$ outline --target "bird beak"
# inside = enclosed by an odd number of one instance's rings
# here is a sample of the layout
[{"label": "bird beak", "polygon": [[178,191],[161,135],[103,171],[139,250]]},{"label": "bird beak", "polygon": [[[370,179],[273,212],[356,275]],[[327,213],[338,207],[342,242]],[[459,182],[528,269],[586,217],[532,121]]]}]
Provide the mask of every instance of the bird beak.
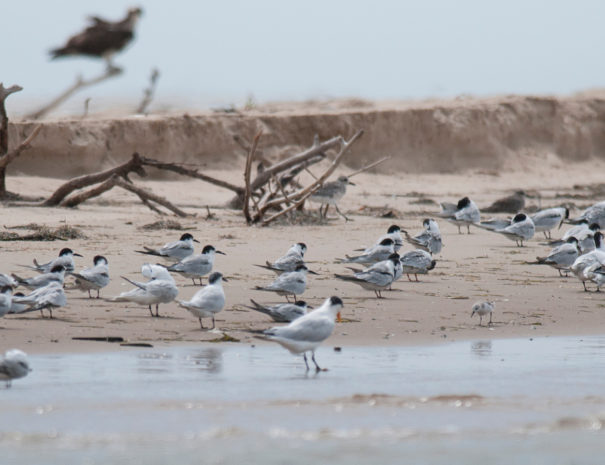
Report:
[{"label": "bird beak", "polygon": [[311,310],[315,307],[308,305],[305,307],[309,310]]},{"label": "bird beak", "polygon": [[229,280],[225,277],[223,275],[222,280],[222,281],[229,282]]},{"label": "bird beak", "polygon": [[195,239],[191,239],[195,242],[198,243],[199,243],[201,242]]},{"label": "bird beak", "polygon": [[82,255],[77,253],[73,253],[73,256],[84,257]]},{"label": "bird beak", "polygon": [[307,270],[308,273],[316,275],[319,275],[319,273],[317,273],[311,270]]},{"label": "bird beak", "polygon": [[348,184],[351,185],[355,186],[357,184],[352,183],[354,182],[348,181]]},{"label": "bird beak", "polygon": [[219,254],[226,255],[225,253],[219,250],[215,250],[215,253]]},{"label": "bird beak", "polygon": [[341,312],[338,312],[337,315],[337,322],[341,323],[342,321],[341,316]]}]

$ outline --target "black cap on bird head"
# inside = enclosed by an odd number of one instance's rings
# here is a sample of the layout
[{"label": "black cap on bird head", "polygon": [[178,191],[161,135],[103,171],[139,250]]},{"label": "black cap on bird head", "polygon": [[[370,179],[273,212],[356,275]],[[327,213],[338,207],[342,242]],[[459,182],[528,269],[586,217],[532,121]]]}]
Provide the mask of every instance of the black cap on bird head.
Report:
[{"label": "black cap on bird head", "polygon": [[344,305],[342,299],[336,296],[333,296],[329,298],[331,306],[332,305],[338,305],[342,306]]},{"label": "black cap on bird head", "polygon": [[203,248],[202,253],[205,254],[209,253],[216,250],[213,245],[205,245]]},{"label": "black cap on bird head", "polygon": [[565,210],[565,214],[564,218],[567,219],[569,218],[569,214],[570,214],[569,208],[565,207],[564,206]]},{"label": "black cap on bird head", "polygon": [[602,240],[603,238],[603,234],[599,231],[597,231],[594,235],[594,239],[596,248],[599,249],[600,249]]},{"label": "black cap on bird head", "polygon": [[389,238],[384,238],[380,243],[380,245],[385,246],[393,245],[394,243],[394,241],[393,240]]},{"label": "black cap on bird head", "polygon": [[391,234],[395,232],[401,231],[401,228],[399,226],[395,225],[392,225],[388,228],[387,233],[387,234]]},{"label": "black cap on bird head", "polygon": [[307,307],[307,305],[306,301],[299,300],[295,302],[294,301],[294,305],[298,306],[299,307]]},{"label": "black cap on bird head", "polygon": [[593,223],[589,225],[589,229],[593,231],[599,231],[600,229],[600,225],[597,223]]},{"label": "black cap on bird head", "polygon": [[397,253],[393,253],[389,255],[388,260],[390,260],[394,263],[397,264],[397,263],[400,259],[400,255]]},{"label": "black cap on bird head", "polygon": [[470,201],[469,197],[464,197],[458,201],[456,209],[459,210],[466,207],[470,205]]},{"label": "black cap on bird head", "polygon": [[337,178],[338,182],[339,182],[351,185],[356,185],[350,181],[349,180],[347,176],[340,176]]},{"label": "black cap on bird head", "polygon": [[213,284],[222,279],[222,280],[227,281],[227,279],[223,277],[222,273],[218,272],[214,272],[210,274],[208,280],[209,280],[209,284]]},{"label": "black cap on bird head", "polygon": [[9,292],[9,291],[12,292],[13,288],[10,286],[9,286],[5,285],[7,286],[2,286],[0,289],[0,293],[4,293],[2,294]]},{"label": "black cap on bird head", "polygon": [[527,217],[524,213],[517,213],[511,222],[516,223],[524,221],[528,218]]},{"label": "black cap on bird head", "polygon": [[199,241],[193,238],[193,236],[189,233],[184,233],[180,238],[181,241],[191,240],[199,243]]},{"label": "black cap on bird head", "polygon": [[108,263],[108,261],[105,257],[100,255],[96,255],[93,259],[93,260],[94,265],[97,265],[102,262],[106,264]]},{"label": "black cap on bird head", "polygon": [[435,261],[437,260],[432,260],[429,267],[426,269],[431,270],[433,270],[435,267],[437,262]]},{"label": "black cap on bird head", "polygon": [[571,236],[565,241],[568,243],[573,243],[577,244],[578,243],[578,239],[576,238],[577,237]]},{"label": "black cap on bird head", "polygon": [[65,271],[65,267],[62,265],[56,265],[52,267],[51,272],[52,273],[57,273]]},{"label": "black cap on bird head", "polygon": [[306,244],[301,242],[297,243],[297,244],[301,250],[303,254],[306,252],[307,248]]},{"label": "black cap on bird head", "polygon": [[80,254],[73,252],[73,250],[69,248],[64,248],[60,250],[59,257],[67,255],[72,255],[82,257]]}]

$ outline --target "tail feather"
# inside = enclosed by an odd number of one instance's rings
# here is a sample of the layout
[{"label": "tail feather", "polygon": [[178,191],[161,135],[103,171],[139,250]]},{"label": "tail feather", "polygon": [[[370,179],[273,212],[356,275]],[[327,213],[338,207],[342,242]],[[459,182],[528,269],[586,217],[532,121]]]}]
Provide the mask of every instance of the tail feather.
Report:
[{"label": "tail feather", "polygon": [[338,279],[345,280],[343,281],[357,282],[361,281],[360,279],[354,276],[350,276],[346,275],[335,274],[334,276]]},{"label": "tail feather", "polygon": [[26,280],[13,273],[10,275],[16,280],[18,284],[22,284],[21,285],[26,283]]},{"label": "tail feather", "polygon": [[146,250],[143,251],[137,250],[135,252],[143,254],[158,256],[161,256],[161,254],[160,254],[155,250],[145,246],[142,247]]},{"label": "tail feather", "polygon": [[253,305],[253,306],[244,305],[244,307],[257,311],[258,311],[265,314],[270,315],[270,312],[264,307],[252,299],[250,299],[250,300]]}]

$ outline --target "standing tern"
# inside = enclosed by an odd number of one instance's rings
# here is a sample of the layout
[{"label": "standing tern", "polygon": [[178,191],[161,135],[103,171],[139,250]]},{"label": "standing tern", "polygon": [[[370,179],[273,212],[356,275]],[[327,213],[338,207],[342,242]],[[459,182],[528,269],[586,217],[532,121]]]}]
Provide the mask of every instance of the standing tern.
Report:
[{"label": "standing tern", "polygon": [[480,321],[479,326],[482,326],[482,320],[483,316],[489,314],[490,318],[488,325],[492,325],[492,313],[496,304],[492,301],[486,301],[482,302],[476,302],[472,307],[471,319],[475,313],[479,315]]},{"label": "standing tern", "polygon": [[551,230],[555,228],[560,228],[564,220],[569,218],[569,209],[565,207],[556,207],[538,211],[530,217],[535,225],[535,231],[544,233],[545,238],[550,239],[551,237]]},{"label": "standing tern", "polygon": [[407,275],[409,281],[412,281],[409,274],[414,274],[416,282],[419,282],[417,274],[428,274],[429,271],[435,268],[436,264],[436,260],[432,259],[431,255],[423,249],[416,249],[415,250],[408,252],[401,256],[400,261],[402,265],[402,273]]},{"label": "standing tern", "polygon": [[577,224],[585,221],[589,223],[589,224],[596,223],[598,224],[600,228],[605,228],[605,201],[601,201],[585,209],[579,217],[569,220],[569,222],[573,224]]},{"label": "standing tern", "polygon": [[[165,268],[157,265],[144,264],[142,268],[143,275],[152,278],[146,283],[133,281],[123,276],[121,277],[136,287],[132,290],[122,293],[110,300],[115,302],[126,301],[133,302],[143,305],[147,305],[152,317],[159,317],[159,304],[172,302],[178,294],[178,289],[176,286],[173,278]],[[156,305],[156,311],[155,316],[152,311],[152,305]],[[152,274],[150,275],[150,269]]]},{"label": "standing tern", "polygon": [[308,372],[309,368],[306,353],[311,351],[311,358],[316,368],[317,372],[322,371],[315,359],[315,351],[319,345],[331,335],[334,329],[336,319],[340,320],[340,311],[343,306],[342,300],[338,297],[332,296],[325,301],[319,308],[295,320],[286,326],[276,327],[266,330],[261,338],[276,342],[295,355],[303,354],[306,367]]},{"label": "standing tern", "polygon": [[[320,204],[319,212],[320,218],[327,218],[327,212],[330,205],[333,205],[339,215],[343,217],[346,221],[350,221],[338,208],[337,204],[345,194],[347,185],[356,185],[350,181],[346,176],[341,176],[335,181],[325,183],[309,197],[310,201]],[[322,209],[325,204],[325,209],[322,215]]]},{"label": "standing tern", "polygon": [[43,287],[52,282],[57,282],[62,286],[64,281],[65,269],[63,265],[56,265],[49,272],[30,278],[22,278],[15,274],[12,275],[18,284],[32,290]]},{"label": "standing tern", "polygon": [[90,268],[87,268],[78,273],[73,272],[72,275],[75,279],[75,285],[77,289],[88,292],[90,298],[92,299],[91,290],[96,290],[98,299],[100,295],[100,289],[106,287],[110,281],[108,263],[107,259],[104,256],[96,255],[93,260],[94,266]]},{"label": "standing tern", "polygon": [[200,254],[196,255],[191,255],[172,265],[166,268],[170,271],[176,272],[185,277],[192,279],[194,285],[196,285],[195,278],[199,278],[200,286],[202,285],[202,277],[211,272],[214,264],[215,254],[220,254],[225,255],[225,253],[219,250],[216,250],[214,246],[210,245],[206,245]]},{"label": "standing tern", "polygon": [[525,213],[518,213],[511,221],[509,225],[503,228],[494,230],[493,232],[499,233],[516,242],[517,246],[523,247],[523,241],[527,241],[533,237],[535,233],[535,226],[532,220]]},{"label": "standing tern", "polygon": [[26,265],[20,265],[32,269],[40,273],[49,273],[54,267],[59,265],[63,266],[67,273],[73,272],[75,269],[74,256],[83,257],[80,254],[73,252],[73,250],[69,248],[63,248],[60,252],[58,257],[48,262],[40,265],[36,259],[33,260],[34,266]]},{"label": "standing tern", "polygon": [[252,299],[250,299],[253,306],[245,306],[245,307],[265,314],[271,317],[276,322],[283,323],[287,323],[291,322],[307,313],[307,309],[310,308],[305,301],[297,301],[293,303],[286,303],[274,305],[273,306],[263,305],[258,303]]},{"label": "standing tern", "polygon": [[19,311],[19,313],[25,313],[40,310],[42,316],[44,316],[43,311],[45,309],[49,311],[49,316],[52,320],[53,316],[52,313],[53,309],[63,307],[68,303],[64,292],[62,283],[54,281],[43,287],[38,288],[26,296],[21,297],[13,296],[13,301],[17,304],[23,304],[27,305],[27,308]]},{"label": "standing tern", "polygon": [[470,234],[470,225],[476,223],[480,222],[481,216],[480,210],[474,202],[467,197],[460,199],[456,205],[448,203],[442,203],[441,206],[442,210],[438,215],[457,225],[459,234],[461,232],[461,226],[467,225],[467,233]]},{"label": "standing tern", "polygon": [[442,240],[439,227],[437,223],[434,219],[428,218],[423,220],[424,231],[423,231],[412,238],[407,231],[403,231],[406,237],[406,241],[418,248],[426,251],[432,255],[440,253],[442,249]]},{"label": "standing tern", "polygon": [[357,284],[363,288],[374,292],[377,298],[383,298],[381,292],[392,284],[395,279],[395,267],[400,258],[397,253],[392,253],[388,259],[374,264],[368,268],[355,272],[353,276],[337,274],[334,275],[338,279],[350,282]]},{"label": "standing tern", "polygon": [[383,238],[380,243],[365,249],[361,255],[353,256],[346,255],[346,259],[338,259],[338,263],[351,263],[372,264],[386,260],[390,255],[394,253],[394,241],[390,238]]},{"label": "standing tern", "polygon": [[307,247],[305,243],[300,242],[292,245],[284,255],[273,262],[266,261],[266,265],[256,265],[256,266],[274,271],[277,275],[286,272],[294,271],[299,264],[304,264],[304,256],[307,250]]},{"label": "standing tern", "polygon": [[583,272],[585,278],[595,283],[597,286],[596,292],[600,292],[600,287],[605,284],[605,269],[601,263],[596,262],[591,265],[585,268]]},{"label": "standing tern", "polygon": [[596,263],[600,263],[601,265],[605,265],[605,251],[601,250],[601,243],[604,235],[600,232],[596,232],[594,236],[597,247],[596,249],[588,253],[578,256],[570,268],[570,270],[582,283],[585,291],[587,291],[586,285],[586,281],[591,280],[584,273],[587,268]]},{"label": "standing tern", "polygon": [[306,276],[307,272],[315,275],[319,274],[310,270],[303,264],[298,264],[295,271],[282,273],[270,284],[264,287],[260,286],[256,286],[254,290],[275,292],[279,295],[286,296],[289,303],[289,297],[291,294],[296,302],[297,296],[303,294],[306,288],[307,280]]},{"label": "standing tern", "polygon": [[194,250],[193,242],[200,243],[189,233],[184,233],[178,241],[167,243],[160,249],[154,249],[144,246],[144,251],[137,250],[136,252],[144,254],[158,256],[171,261],[177,262],[193,254]]},{"label": "standing tern", "polygon": [[0,380],[6,381],[6,388],[11,388],[12,380],[25,377],[32,370],[29,365],[27,354],[20,350],[16,349],[8,350],[0,360]]},{"label": "standing tern", "polygon": [[572,236],[564,243],[552,249],[547,257],[536,257],[536,262],[527,262],[527,264],[535,264],[548,265],[558,270],[560,276],[563,277],[562,271],[568,271],[578,257],[580,253],[578,246],[578,240]]},{"label": "standing tern", "polygon": [[207,286],[197,291],[193,297],[189,301],[177,300],[178,304],[186,309],[199,319],[201,330],[205,329],[202,322],[202,318],[212,318],[212,329],[215,329],[215,315],[223,309],[225,305],[225,296],[221,281],[227,281],[220,272],[213,272],[209,277],[209,282]]}]

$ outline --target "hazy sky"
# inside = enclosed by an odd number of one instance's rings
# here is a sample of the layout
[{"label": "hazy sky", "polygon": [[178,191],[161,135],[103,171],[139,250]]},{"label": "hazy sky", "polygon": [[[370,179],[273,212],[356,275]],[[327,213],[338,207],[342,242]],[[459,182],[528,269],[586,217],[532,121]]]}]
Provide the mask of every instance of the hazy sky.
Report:
[{"label": "hazy sky", "polygon": [[243,103],[250,94],[258,101],[293,100],[352,96],[371,99],[417,99],[429,97],[451,97],[461,94],[485,95],[517,93],[564,94],[604,85],[605,63],[601,53],[605,39],[605,1],[595,0],[511,0],[499,2],[480,0],[371,0],[306,0],[302,3],[283,0],[230,0],[209,2],[144,0],[135,3],[120,1],[55,0],[51,2],[23,0],[2,3],[0,82],[22,85],[26,90],[11,100],[12,106],[55,95],[72,82],[79,73],[89,77],[102,72],[103,63],[78,57],[49,61],[47,51],[83,28],[88,13],[115,19],[121,18],[129,6],[140,5],[144,10],[135,41],[115,62],[126,69],[126,74],[76,96],[80,102],[90,95],[94,102],[139,101],[153,66],[162,71],[155,105],[176,99],[194,108]]}]

